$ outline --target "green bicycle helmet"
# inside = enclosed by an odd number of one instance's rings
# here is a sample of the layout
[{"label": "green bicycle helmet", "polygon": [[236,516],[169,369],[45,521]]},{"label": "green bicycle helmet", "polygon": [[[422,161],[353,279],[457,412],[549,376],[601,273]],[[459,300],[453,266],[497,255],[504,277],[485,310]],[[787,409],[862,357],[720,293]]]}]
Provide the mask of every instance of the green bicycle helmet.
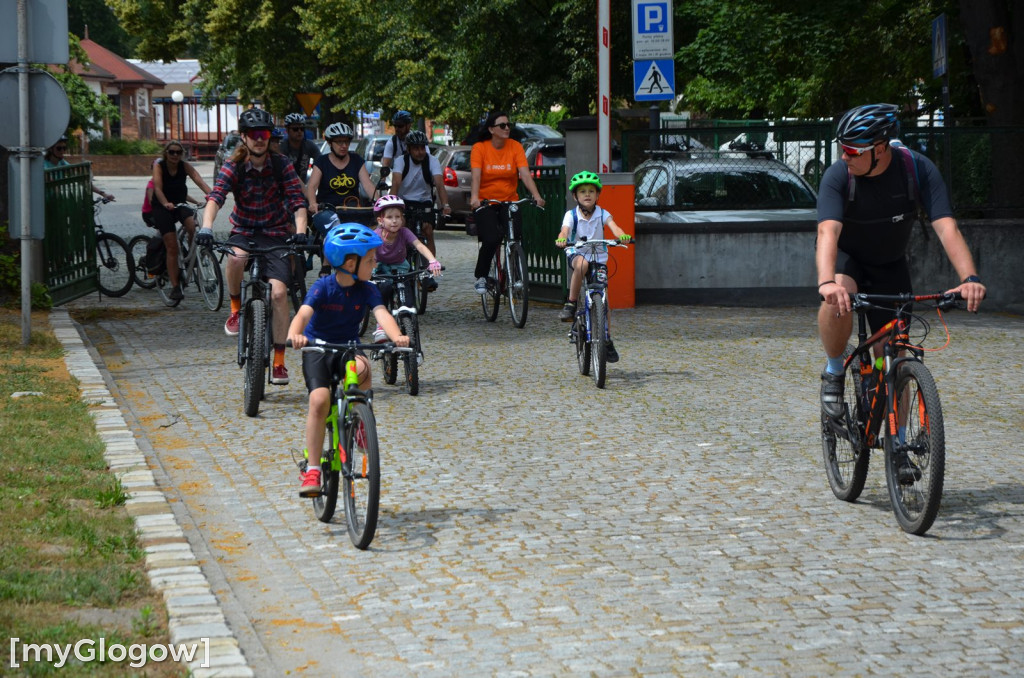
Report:
[{"label": "green bicycle helmet", "polygon": [[597,174],[589,171],[583,171],[574,175],[570,180],[569,188],[570,192],[574,192],[577,187],[588,184],[594,185],[599,192],[602,188],[602,184],[600,179]]}]

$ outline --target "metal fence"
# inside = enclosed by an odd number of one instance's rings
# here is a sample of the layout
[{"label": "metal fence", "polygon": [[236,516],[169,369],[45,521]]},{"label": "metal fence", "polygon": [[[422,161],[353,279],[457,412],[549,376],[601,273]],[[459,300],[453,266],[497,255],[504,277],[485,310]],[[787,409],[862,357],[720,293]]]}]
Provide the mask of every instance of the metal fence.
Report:
[{"label": "metal fence", "polygon": [[[530,285],[530,300],[560,304],[565,298],[567,283],[564,251],[556,247],[554,243],[560,228],[564,212],[566,185],[564,166],[541,166],[531,168],[538,191],[547,203],[543,210],[530,206],[523,209],[523,240],[527,256],[528,278]],[[519,185],[519,196],[528,196],[525,186]]]},{"label": "metal fence", "polygon": [[58,305],[98,290],[93,203],[91,199],[91,167],[89,162],[44,170],[45,182],[45,231],[43,243],[45,282],[54,304]]},{"label": "metal fence", "polygon": [[[824,169],[839,159],[832,121],[747,121],[681,120],[657,130],[627,130],[622,133],[622,171],[631,172],[655,154],[673,154],[683,157],[715,158],[742,155],[775,158],[803,177],[817,190]],[[1024,162],[1024,128],[992,128],[968,119],[949,127],[904,125],[900,138],[903,143],[927,156],[936,164],[947,183],[955,210],[960,217],[994,217],[1009,216],[1024,209]]]}]

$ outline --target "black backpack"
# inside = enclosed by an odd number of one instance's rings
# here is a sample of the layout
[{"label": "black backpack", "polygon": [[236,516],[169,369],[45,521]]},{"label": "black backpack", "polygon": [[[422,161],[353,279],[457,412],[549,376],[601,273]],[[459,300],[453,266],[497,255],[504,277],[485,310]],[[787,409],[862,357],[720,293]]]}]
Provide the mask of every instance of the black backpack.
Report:
[{"label": "black backpack", "polygon": [[[434,181],[433,177],[430,173],[429,168],[430,152],[428,150],[422,166],[424,181],[430,190],[432,196],[434,191]],[[404,169],[403,176],[408,176],[412,164],[408,147],[406,147],[403,154],[403,165]],[[397,134],[392,137],[393,149],[396,153],[400,143]]]},{"label": "black backpack", "polygon": [[[284,178],[285,164],[291,164],[291,159],[284,155],[272,152],[269,153],[272,171],[275,180],[281,190],[282,198],[284,197]],[[238,200],[238,193],[240,181],[240,172],[236,171],[234,175],[231,191],[237,203]]]},{"label": "black backpack", "polygon": [[150,237],[147,243],[146,252],[142,264],[149,275],[158,276],[166,272],[166,248],[161,233]]}]

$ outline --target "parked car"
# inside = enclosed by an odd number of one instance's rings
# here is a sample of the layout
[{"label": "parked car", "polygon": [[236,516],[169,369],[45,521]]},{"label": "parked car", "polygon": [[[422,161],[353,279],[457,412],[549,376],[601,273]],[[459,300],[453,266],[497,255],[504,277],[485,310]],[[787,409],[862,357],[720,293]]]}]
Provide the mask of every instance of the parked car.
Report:
[{"label": "parked car", "polygon": [[216,151],[215,155],[214,180],[219,173],[220,169],[223,164],[231,155],[242,139],[238,132],[232,131],[227,134]]},{"label": "parked car", "polygon": [[547,140],[551,139],[556,140],[561,140],[564,144],[564,136],[559,132],[548,125],[535,123],[516,123],[514,128],[521,133],[514,138],[522,138],[521,142],[525,147],[530,142]]},{"label": "parked car", "polygon": [[743,157],[716,157],[712,154],[687,157],[676,155],[652,158],[640,164],[634,172],[636,223],[669,223],[807,221],[816,221],[816,194],[809,184],[788,166],[774,159]]},{"label": "parked car", "polygon": [[471,180],[470,156],[472,145],[456,145],[439,147],[434,151],[441,165],[444,183],[450,205],[452,209],[452,220],[464,222],[471,213],[470,204]]},{"label": "parked car", "polygon": [[536,167],[564,166],[566,162],[566,146],[564,137],[552,138],[548,137],[524,143],[528,166]]},{"label": "parked car", "polygon": [[386,143],[391,137],[391,135],[370,135],[360,139],[351,147],[351,151],[361,156],[366,163],[368,172],[372,175],[379,170]]}]

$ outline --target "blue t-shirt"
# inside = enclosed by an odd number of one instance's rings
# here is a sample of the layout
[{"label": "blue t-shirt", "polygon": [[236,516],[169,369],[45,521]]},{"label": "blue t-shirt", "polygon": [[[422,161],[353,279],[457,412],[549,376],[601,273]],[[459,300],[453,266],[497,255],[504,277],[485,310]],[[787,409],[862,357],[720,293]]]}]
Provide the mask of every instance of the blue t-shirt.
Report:
[{"label": "blue t-shirt", "polygon": [[319,339],[331,343],[345,343],[359,340],[359,329],[366,307],[372,309],[383,304],[380,292],[376,285],[365,281],[360,281],[351,286],[343,287],[337,282],[337,273],[317,279],[308,291],[303,304],[313,308],[314,313],[304,332],[305,336],[311,340]]}]

